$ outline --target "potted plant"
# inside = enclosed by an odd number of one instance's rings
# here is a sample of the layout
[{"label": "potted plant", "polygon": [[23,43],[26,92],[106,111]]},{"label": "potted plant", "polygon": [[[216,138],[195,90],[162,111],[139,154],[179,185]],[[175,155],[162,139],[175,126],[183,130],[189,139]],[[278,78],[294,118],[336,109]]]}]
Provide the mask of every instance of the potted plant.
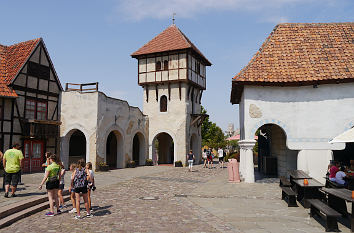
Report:
[{"label": "potted plant", "polygon": [[127,168],[135,168],[136,166],[136,162],[132,160],[129,160],[127,163]]},{"label": "potted plant", "polygon": [[153,166],[153,162],[152,159],[146,159],[146,161],[145,165],[148,166]]},{"label": "potted plant", "polygon": [[183,167],[183,165],[182,161],[178,160],[180,161],[176,161],[175,163],[175,167]]},{"label": "potted plant", "polygon": [[104,162],[100,162],[99,165],[99,170],[102,171],[108,171],[109,170],[109,166]]}]

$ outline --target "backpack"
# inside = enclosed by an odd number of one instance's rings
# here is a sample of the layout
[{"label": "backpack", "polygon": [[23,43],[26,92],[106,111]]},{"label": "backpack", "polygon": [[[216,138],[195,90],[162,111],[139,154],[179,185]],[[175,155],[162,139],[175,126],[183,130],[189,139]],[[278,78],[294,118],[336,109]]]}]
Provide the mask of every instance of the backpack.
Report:
[{"label": "backpack", "polygon": [[88,184],[87,179],[87,174],[85,170],[85,168],[80,169],[82,170],[76,169],[76,173],[74,179],[74,188],[82,188],[87,187]]},{"label": "backpack", "polygon": [[210,150],[207,150],[206,152],[207,156],[210,156],[211,152],[210,154]]}]

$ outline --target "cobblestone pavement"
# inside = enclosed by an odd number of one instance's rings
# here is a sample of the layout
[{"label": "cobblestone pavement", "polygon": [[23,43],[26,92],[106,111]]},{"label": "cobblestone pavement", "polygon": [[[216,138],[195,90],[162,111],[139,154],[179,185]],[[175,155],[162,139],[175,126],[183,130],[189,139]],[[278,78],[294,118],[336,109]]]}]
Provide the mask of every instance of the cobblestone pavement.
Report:
[{"label": "cobblestone pavement", "polygon": [[[63,214],[53,217],[45,217],[43,211],[21,220],[1,231],[6,232],[154,232],[243,232],[247,233],[256,232],[325,232],[324,227],[315,219],[309,218],[308,211],[301,206],[296,208],[288,208],[286,203],[280,199],[280,189],[277,183],[268,182],[251,184],[231,184],[227,182],[227,169],[203,169],[199,164],[193,173],[184,168],[164,167],[145,167],[117,170],[97,176],[100,181],[97,189],[93,194],[94,217],[75,220],[74,215],[68,213],[69,207]],[[339,227],[342,232],[349,232],[348,226],[344,226],[340,222]],[[143,197],[154,198],[159,200],[143,200]],[[82,214],[86,214],[84,210]]]}]

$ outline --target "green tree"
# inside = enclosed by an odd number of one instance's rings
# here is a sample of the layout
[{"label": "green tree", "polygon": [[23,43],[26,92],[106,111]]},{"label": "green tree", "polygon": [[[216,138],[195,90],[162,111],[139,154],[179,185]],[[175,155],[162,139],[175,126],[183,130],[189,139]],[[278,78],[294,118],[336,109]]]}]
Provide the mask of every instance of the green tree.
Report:
[{"label": "green tree", "polygon": [[[207,116],[202,123],[201,127],[202,139],[202,146],[206,146],[214,148],[222,147],[226,147],[227,143],[225,139],[225,136],[221,128],[216,125],[216,123],[211,122]],[[206,109],[202,106],[201,107],[201,111],[202,115],[207,113]]]}]

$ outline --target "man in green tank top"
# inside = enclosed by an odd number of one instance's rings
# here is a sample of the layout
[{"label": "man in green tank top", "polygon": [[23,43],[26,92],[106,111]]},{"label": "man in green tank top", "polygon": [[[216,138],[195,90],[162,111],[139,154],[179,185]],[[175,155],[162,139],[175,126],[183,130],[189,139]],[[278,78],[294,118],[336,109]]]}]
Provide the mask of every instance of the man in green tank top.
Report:
[{"label": "man in green tank top", "polygon": [[3,164],[5,171],[5,197],[8,198],[8,193],[10,185],[11,183],[11,189],[12,193],[11,197],[16,197],[15,193],[19,179],[22,165],[23,158],[24,158],[22,153],[20,149],[20,145],[16,142],[13,146],[13,148],[6,151],[3,157]]}]

